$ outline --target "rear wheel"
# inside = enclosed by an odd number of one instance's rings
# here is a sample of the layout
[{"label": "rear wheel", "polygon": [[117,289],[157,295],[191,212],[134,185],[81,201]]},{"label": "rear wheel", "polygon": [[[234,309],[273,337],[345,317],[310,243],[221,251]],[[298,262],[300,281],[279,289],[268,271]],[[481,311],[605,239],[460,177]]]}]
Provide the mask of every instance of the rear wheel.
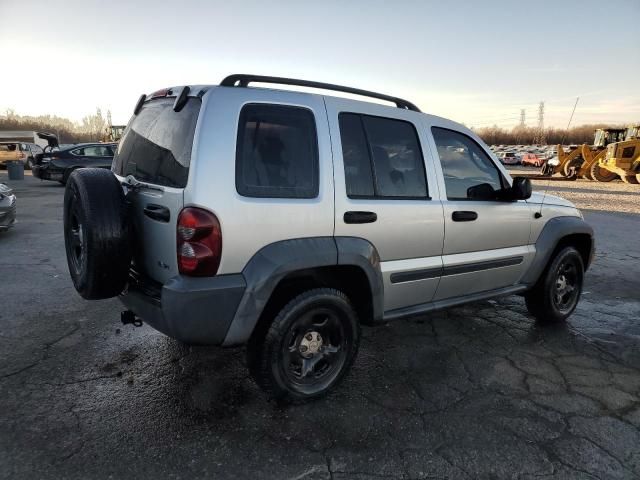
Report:
[{"label": "rear wheel", "polygon": [[356,356],[359,344],[360,328],[355,311],[347,297],[340,291],[327,288],[320,288],[308,291],[294,298],[280,311],[266,331],[256,332],[249,343],[247,352],[249,369],[256,382],[268,393],[275,398],[294,402],[308,400],[322,396],[339,383],[348,371]]},{"label": "rear wheel", "polygon": [[617,178],[618,176],[617,174],[606,169],[602,167],[596,162],[590,168],[590,175],[593,180],[600,182],[609,182]]},{"label": "rear wheel", "polygon": [[640,178],[639,180],[638,175],[634,175],[633,174],[629,175],[621,175],[621,179],[622,179],[624,183],[631,184],[636,184],[640,183]]},{"label": "rear wheel", "polygon": [[83,168],[75,171],[69,176],[65,192],[63,217],[66,255],[71,278],[77,291],[86,299],[102,299],[116,296],[123,290],[126,284],[132,255],[129,240],[125,201],[121,185],[112,172],[103,169]]},{"label": "rear wheel", "polygon": [[552,323],[564,321],[576,308],[582,290],[584,271],[584,266],[581,255],[574,247],[566,247],[557,253],[543,273],[541,277],[533,288],[525,294],[525,301],[529,312],[542,322]]}]

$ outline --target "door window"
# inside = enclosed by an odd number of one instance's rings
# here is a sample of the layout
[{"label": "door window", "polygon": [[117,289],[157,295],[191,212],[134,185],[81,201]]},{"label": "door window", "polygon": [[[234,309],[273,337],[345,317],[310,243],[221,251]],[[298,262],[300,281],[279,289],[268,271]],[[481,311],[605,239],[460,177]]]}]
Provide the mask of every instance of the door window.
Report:
[{"label": "door window", "polygon": [[309,109],[299,107],[263,104],[248,104],[243,107],[240,116],[237,141],[236,164],[236,189],[240,195],[251,197],[292,198],[314,198],[318,196],[319,182],[319,169],[317,136],[314,115]]},{"label": "door window", "polygon": [[393,119],[350,113],[341,113],[339,119],[347,195],[351,198],[374,198],[423,199],[428,198],[424,162],[416,130],[410,122]]},{"label": "door window", "polygon": [[468,199],[468,188],[487,183],[496,191],[503,189],[503,179],[497,167],[480,146],[471,138],[459,132],[443,128],[433,127],[432,131],[442,167],[448,199],[453,200]]}]

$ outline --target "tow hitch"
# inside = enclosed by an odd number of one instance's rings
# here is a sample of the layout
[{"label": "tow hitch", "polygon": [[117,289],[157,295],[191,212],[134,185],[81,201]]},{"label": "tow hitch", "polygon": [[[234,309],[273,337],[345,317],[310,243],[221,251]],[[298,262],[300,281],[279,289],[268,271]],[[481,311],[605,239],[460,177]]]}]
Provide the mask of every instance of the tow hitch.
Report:
[{"label": "tow hitch", "polygon": [[136,327],[141,327],[143,323],[141,319],[136,316],[135,313],[129,310],[126,310],[121,312],[121,320],[122,324],[126,325],[128,324],[132,324]]}]

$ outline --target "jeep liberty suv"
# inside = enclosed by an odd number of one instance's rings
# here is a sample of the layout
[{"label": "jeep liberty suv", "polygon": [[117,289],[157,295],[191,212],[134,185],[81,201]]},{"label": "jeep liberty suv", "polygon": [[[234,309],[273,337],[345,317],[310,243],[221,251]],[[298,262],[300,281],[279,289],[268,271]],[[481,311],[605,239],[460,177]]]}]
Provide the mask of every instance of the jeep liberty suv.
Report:
[{"label": "jeep liberty suv", "polygon": [[[123,321],[143,321],[169,336],[190,344],[233,346],[247,344],[249,371],[270,396],[302,401],[324,394],[342,379],[357,355],[361,327],[511,293],[524,295],[528,309],[539,321],[560,322],[574,311],[594,249],[593,232],[572,203],[555,196],[532,194],[529,179],[512,178],[475,133],[456,122],[425,114],[407,100],[347,87],[275,77],[231,75],[219,85],[171,87],[140,98],[118,148],[111,170],[79,169],[70,176],[64,198],[64,233],[69,270],[76,289],[87,300],[119,296],[125,307]],[[248,86],[257,82],[339,91],[389,102],[392,106],[324,95]]]}]

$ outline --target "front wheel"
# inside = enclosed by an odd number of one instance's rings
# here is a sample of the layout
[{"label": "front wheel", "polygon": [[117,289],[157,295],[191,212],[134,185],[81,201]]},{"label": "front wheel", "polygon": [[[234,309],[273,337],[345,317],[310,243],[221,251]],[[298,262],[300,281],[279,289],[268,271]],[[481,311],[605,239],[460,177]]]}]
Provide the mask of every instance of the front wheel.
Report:
[{"label": "front wheel", "polygon": [[360,337],[360,328],[355,311],[346,295],[336,289],[318,288],[302,293],[289,302],[278,314],[264,333],[257,332],[251,340],[247,349],[249,369],[256,382],[268,393],[275,398],[294,402],[308,400],[322,396],[339,383],[348,371],[356,356]]},{"label": "front wheel", "polygon": [[565,320],[572,314],[576,307],[582,290],[584,273],[584,264],[580,254],[574,247],[566,247],[557,253],[536,284],[525,296],[526,305],[530,313],[542,322],[557,323]]},{"label": "front wheel", "polygon": [[608,182],[612,181],[619,176],[615,173],[610,171],[602,167],[596,162],[590,168],[590,172],[591,176],[595,181],[600,182]]}]

